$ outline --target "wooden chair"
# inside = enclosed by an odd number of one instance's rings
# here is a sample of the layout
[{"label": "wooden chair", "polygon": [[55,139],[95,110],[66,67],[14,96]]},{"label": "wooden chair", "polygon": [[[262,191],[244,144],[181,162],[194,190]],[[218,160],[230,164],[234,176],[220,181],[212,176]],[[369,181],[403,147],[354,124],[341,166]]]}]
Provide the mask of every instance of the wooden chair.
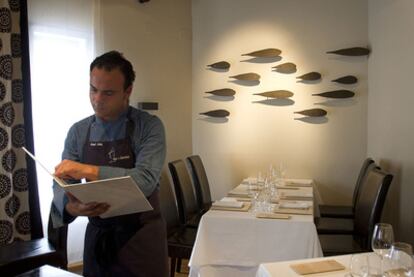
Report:
[{"label": "wooden chair", "polygon": [[64,269],[67,269],[67,226],[57,228],[53,228],[50,214],[49,213],[48,230],[48,237],[46,238],[36,239],[28,241],[16,241],[8,245],[0,246],[0,276],[14,276],[47,264]]},{"label": "wooden chair", "polygon": [[176,271],[179,272],[181,264],[181,259],[189,259],[196,237],[197,229],[187,227],[181,223],[179,218],[178,209],[175,196],[171,185],[167,178],[162,178],[160,181],[160,196],[161,212],[167,224],[167,231],[168,253],[170,260],[170,276],[173,277]]},{"label": "wooden chair", "polygon": [[179,213],[182,224],[188,226],[197,228],[200,219],[202,215],[202,211],[200,208],[196,199],[195,191],[192,183],[186,166],[184,160],[176,160],[168,163],[169,171],[170,171],[175,190],[178,208]]},{"label": "wooden chair", "polygon": [[392,180],[393,176],[384,172],[376,168],[369,171],[364,181],[355,207],[354,228],[352,234],[319,234],[319,238],[324,255],[325,256],[348,254],[369,251],[371,250],[370,243],[374,225],[380,221],[380,220],[387,193]]},{"label": "wooden chair", "polygon": [[366,175],[367,171],[374,163],[373,159],[367,157],[363,163],[360,170],[354,189],[353,197],[351,206],[333,205],[319,205],[319,208],[321,217],[325,217],[346,218],[353,218],[354,216],[355,205],[360,191],[360,186],[362,182]]},{"label": "wooden chair", "polygon": [[199,155],[193,155],[186,158],[186,159],[190,166],[192,175],[193,182],[195,189],[198,203],[200,208],[205,212],[210,208],[212,203],[210,189],[208,180],[206,172],[203,164],[201,159]]}]

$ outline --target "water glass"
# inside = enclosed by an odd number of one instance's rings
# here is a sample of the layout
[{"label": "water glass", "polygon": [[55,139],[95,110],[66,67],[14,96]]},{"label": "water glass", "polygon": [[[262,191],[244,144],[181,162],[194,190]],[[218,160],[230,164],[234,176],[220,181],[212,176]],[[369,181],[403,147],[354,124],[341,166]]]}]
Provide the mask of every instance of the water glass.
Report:
[{"label": "water glass", "polygon": [[272,208],[270,191],[268,185],[265,185],[263,189],[259,191],[258,192],[257,196],[254,200],[254,206],[253,211],[261,213],[267,213],[272,212]]},{"label": "water glass", "polygon": [[258,172],[257,183],[257,187],[259,190],[263,188],[264,184],[264,180],[265,181],[263,176],[261,172]]},{"label": "water glass", "polygon": [[350,265],[350,273],[345,276],[349,277],[364,277],[381,276],[381,261],[379,256],[373,253],[365,253],[361,254],[355,254],[351,256]]},{"label": "water glass", "polygon": [[413,252],[412,247],[410,244],[402,242],[396,242],[392,244],[390,251],[385,260],[384,271],[386,274],[386,276],[414,276],[413,261]]},{"label": "water glass", "polygon": [[248,180],[247,188],[249,197],[254,198],[255,198],[255,197],[258,192],[258,187],[256,183],[256,182],[251,179]]}]

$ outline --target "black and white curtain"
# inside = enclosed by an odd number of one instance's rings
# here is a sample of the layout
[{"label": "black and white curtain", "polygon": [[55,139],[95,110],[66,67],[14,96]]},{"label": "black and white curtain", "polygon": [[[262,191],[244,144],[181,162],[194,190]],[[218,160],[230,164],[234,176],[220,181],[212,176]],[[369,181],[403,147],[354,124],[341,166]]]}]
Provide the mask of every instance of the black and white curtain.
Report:
[{"label": "black and white curtain", "polygon": [[1,162],[0,169],[0,246],[18,240],[27,240],[42,236],[40,221],[36,179],[33,162],[27,160],[21,147],[24,146],[33,151],[31,115],[30,82],[29,74],[27,30],[27,1],[15,0],[0,0],[0,158]]}]

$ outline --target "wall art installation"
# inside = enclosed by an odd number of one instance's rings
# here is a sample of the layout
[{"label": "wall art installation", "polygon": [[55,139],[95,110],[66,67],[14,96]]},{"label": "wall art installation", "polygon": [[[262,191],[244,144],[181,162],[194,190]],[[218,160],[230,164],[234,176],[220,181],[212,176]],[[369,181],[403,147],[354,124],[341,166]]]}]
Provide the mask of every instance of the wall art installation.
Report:
[{"label": "wall art installation", "polygon": [[321,74],[317,72],[311,72],[307,73],[297,77],[296,78],[301,80],[302,81],[315,81],[321,79]]},{"label": "wall art installation", "polygon": [[291,62],[287,62],[287,63],[280,64],[272,67],[272,70],[281,73],[289,74],[291,73],[295,73],[297,70],[297,65]]},{"label": "wall art installation", "polygon": [[248,81],[256,81],[260,80],[260,75],[256,73],[243,73],[245,74],[241,74],[228,77],[231,78],[233,78],[237,80]]},{"label": "wall art installation", "polygon": [[291,91],[285,90],[277,90],[273,91],[269,91],[260,93],[254,93],[254,95],[258,95],[263,96],[269,98],[281,99],[288,98],[292,97],[294,95]]},{"label": "wall art installation", "polygon": [[351,48],[347,48],[330,51],[329,51],[325,53],[332,54],[333,54],[345,56],[362,56],[369,55],[370,51],[370,49],[361,47],[353,47]]},{"label": "wall art installation", "polygon": [[357,77],[356,77],[352,75],[346,75],[348,76],[344,76],[333,80],[331,81],[334,82],[342,84],[354,84],[358,82],[358,81]]},{"label": "wall art installation", "polygon": [[[255,58],[264,58],[268,62],[273,58],[277,58],[280,62],[282,50],[275,48],[266,48],[243,54],[241,56],[249,56]],[[344,56],[366,56],[370,54],[370,49],[362,47],[350,47],[326,52],[326,53]],[[311,96],[318,96],[328,98],[340,99],[351,98],[355,96],[355,92],[342,89],[313,94]],[[268,99],[286,99],[295,96],[293,92],[286,90],[276,90],[252,94],[265,97]],[[252,86],[253,83],[258,84],[261,77],[259,74],[252,72],[235,75],[228,77],[240,81],[248,81],[244,85]],[[292,62],[286,62],[271,67],[272,71],[285,74],[297,73],[297,65]],[[321,73],[313,71],[296,77],[298,82],[311,83],[322,79]],[[293,112],[299,114],[309,117],[322,117],[327,115],[327,110],[316,108]],[[358,78],[353,75],[345,75],[332,80],[331,82],[343,85],[350,85],[358,83]],[[231,97],[235,95],[236,91],[230,88],[223,88],[204,92],[205,93],[221,97]],[[226,117],[231,114],[226,110],[218,109],[199,114],[211,117]],[[209,68],[217,70],[226,71],[231,67],[230,63],[226,61],[220,61],[208,65]],[[270,61],[275,62],[276,60]]]},{"label": "wall art installation", "polygon": [[264,49],[248,53],[244,54],[241,55],[243,56],[260,57],[267,58],[280,56],[281,52],[281,50],[273,48],[266,48],[268,49]]},{"label": "wall art installation", "polygon": [[208,67],[216,69],[229,69],[230,67],[230,63],[229,63],[225,61],[219,61],[221,62],[217,62],[212,64],[207,65]]},{"label": "wall art installation", "polygon": [[315,94],[311,94],[314,96],[320,96],[328,98],[338,98],[336,99],[345,98],[350,98],[354,96],[355,94],[354,92],[347,90],[333,90],[335,91],[331,91]]},{"label": "wall art installation", "polygon": [[298,114],[300,114],[305,116],[314,117],[320,117],[325,116],[327,115],[327,111],[323,109],[316,108],[314,109],[309,109],[296,112],[293,113]]},{"label": "wall art installation", "polygon": [[218,110],[213,110],[202,113],[199,114],[202,115],[203,115],[211,117],[222,118],[229,116],[230,114],[231,113],[226,110],[222,109],[216,109]]},{"label": "wall art installation", "polygon": [[236,91],[232,89],[228,88],[223,88],[225,89],[220,89],[204,92],[206,93],[214,95],[219,96],[227,97],[235,95]]}]

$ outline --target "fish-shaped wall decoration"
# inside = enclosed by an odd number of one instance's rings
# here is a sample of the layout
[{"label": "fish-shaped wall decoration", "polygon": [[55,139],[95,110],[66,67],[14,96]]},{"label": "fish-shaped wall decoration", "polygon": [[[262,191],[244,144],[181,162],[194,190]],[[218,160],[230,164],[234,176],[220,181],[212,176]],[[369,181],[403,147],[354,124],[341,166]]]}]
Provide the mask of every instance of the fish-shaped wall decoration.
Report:
[{"label": "fish-shaped wall decoration", "polygon": [[268,58],[273,57],[277,57],[281,54],[281,50],[274,48],[266,48],[268,49],[264,49],[256,51],[250,52],[251,53],[242,54],[242,56],[262,57]]},{"label": "fish-shaped wall decoration", "polygon": [[261,93],[256,93],[253,95],[258,95],[270,98],[273,98],[280,99],[292,97],[294,95],[291,91],[283,90],[276,90],[274,91],[269,91]]},{"label": "fish-shaped wall decoration", "polygon": [[220,89],[204,92],[207,93],[212,94],[218,96],[222,96],[226,97],[235,95],[236,91],[232,89],[228,88],[223,88],[225,89]]},{"label": "fish-shaped wall decoration", "polygon": [[331,91],[315,94],[311,94],[314,96],[320,96],[330,98],[350,98],[354,96],[355,94],[354,92],[347,90],[333,90],[335,91]]},{"label": "fish-shaped wall decoration", "polygon": [[219,61],[221,62],[217,62],[212,64],[207,65],[208,67],[216,69],[229,69],[231,64],[226,61]]},{"label": "fish-shaped wall decoration", "polygon": [[248,81],[256,81],[260,80],[260,75],[256,73],[243,73],[245,74],[234,75],[229,77],[232,78],[239,80]]},{"label": "fish-shaped wall decoration", "polygon": [[357,83],[358,80],[357,77],[356,77],[352,75],[346,75],[348,76],[344,76],[333,80],[331,81],[334,82],[342,84],[353,84]]},{"label": "fish-shaped wall decoration", "polygon": [[297,70],[296,64],[289,62],[281,64],[280,64],[276,66],[273,66],[272,69],[277,72],[284,73],[295,73]]},{"label": "fish-shaped wall decoration", "polygon": [[222,109],[216,109],[218,110],[213,110],[202,113],[199,114],[201,115],[205,115],[211,117],[221,118],[229,116],[230,114],[231,113],[226,110]]},{"label": "fish-shaped wall decoration", "polygon": [[320,117],[325,116],[327,115],[327,111],[323,109],[316,108],[314,109],[309,109],[296,112],[294,112],[294,113],[303,115],[311,117]]},{"label": "fish-shaped wall decoration", "polygon": [[304,81],[315,81],[321,79],[321,74],[317,72],[311,72],[304,74],[295,78],[300,79]]},{"label": "fish-shaped wall decoration", "polygon": [[346,48],[332,51],[325,52],[331,54],[335,54],[345,56],[362,56],[369,55],[370,51],[370,49],[362,47],[354,47],[350,48]]}]

